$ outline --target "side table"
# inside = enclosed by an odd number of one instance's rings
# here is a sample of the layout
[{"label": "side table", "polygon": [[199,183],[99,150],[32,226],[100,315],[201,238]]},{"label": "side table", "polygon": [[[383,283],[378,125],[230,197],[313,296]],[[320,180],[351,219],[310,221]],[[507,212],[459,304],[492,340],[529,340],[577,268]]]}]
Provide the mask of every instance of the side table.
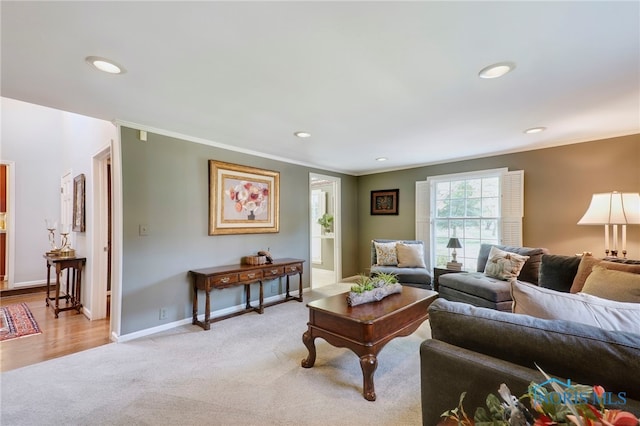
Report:
[{"label": "side table", "polygon": [[455,270],[435,267],[434,270],[433,279],[433,283],[434,291],[439,291],[439,277],[442,275],[450,273],[464,273],[467,271],[461,270]]},{"label": "side table", "polygon": [[[82,270],[86,262],[86,258],[70,257],[61,257],[44,255],[47,263],[47,283],[46,306],[50,306],[54,309],[55,317],[58,318],[59,312],[75,309],[79,314],[82,307],[81,298]],[[50,274],[51,266],[55,267],[56,278],[55,283],[55,296],[51,297],[51,283]],[[63,270],[67,270],[66,283],[66,292],[61,296],[61,274]],[[66,306],[60,307],[59,303],[60,299],[66,299]],[[52,305],[50,301],[54,302]]]}]

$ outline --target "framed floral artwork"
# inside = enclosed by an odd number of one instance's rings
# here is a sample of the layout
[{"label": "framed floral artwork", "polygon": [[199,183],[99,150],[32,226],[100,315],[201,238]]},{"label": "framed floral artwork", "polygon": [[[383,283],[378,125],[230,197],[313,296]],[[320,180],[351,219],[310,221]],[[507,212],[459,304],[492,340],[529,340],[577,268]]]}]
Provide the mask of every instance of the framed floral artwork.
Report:
[{"label": "framed floral artwork", "polygon": [[209,235],[264,233],[279,233],[279,172],[250,167],[218,161],[209,160]]},{"label": "framed floral artwork", "polygon": [[74,178],[73,191],[73,219],[72,230],[76,232],[85,232],[85,174],[80,174]]},{"label": "framed floral artwork", "polygon": [[377,190],[371,191],[371,215],[399,215],[398,207],[399,189],[390,189],[388,190]]}]

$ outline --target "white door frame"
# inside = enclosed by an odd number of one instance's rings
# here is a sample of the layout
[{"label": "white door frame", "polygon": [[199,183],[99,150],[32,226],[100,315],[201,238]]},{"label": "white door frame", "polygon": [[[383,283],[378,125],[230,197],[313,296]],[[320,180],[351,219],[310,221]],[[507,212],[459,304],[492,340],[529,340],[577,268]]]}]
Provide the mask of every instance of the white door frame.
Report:
[{"label": "white door frame", "polygon": [[[342,280],[342,265],[341,222],[341,179],[335,176],[325,175],[309,172],[309,199],[311,196],[311,189],[312,177],[330,181],[332,185],[333,193],[335,198],[333,203],[334,211],[333,213],[334,217],[333,227],[334,231],[334,276],[336,284]],[[310,240],[309,247],[309,259],[311,259],[311,223],[309,229]],[[313,282],[311,278],[311,288],[313,288]],[[309,212],[309,217],[311,217],[311,212]],[[310,265],[311,270],[312,265]]]},{"label": "white door frame", "polygon": [[6,241],[7,247],[6,246],[5,262],[6,278],[8,285],[8,289],[14,289],[15,240],[15,162],[2,160],[0,164],[7,166],[7,175],[6,180],[7,185],[6,192],[7,196],[6,205],[6,215],[5,219],[6,223],[5,227],[7,231]]},{"label": "white door frame", "polygon": [[107,186],[108,182],[107,165],[111,157],[111,146],[107,145],[92,157],[93,205],[92,209],[94,229],[93,236],[93,243],[91,246],[91,257],[93,264],[92,272],[91,311],[91,320],[96,320],[106,318],[107,314],[107,284],[106,280],[107,274],[107,247],[108,241],[107,237],[108,227],[108,195]]}]

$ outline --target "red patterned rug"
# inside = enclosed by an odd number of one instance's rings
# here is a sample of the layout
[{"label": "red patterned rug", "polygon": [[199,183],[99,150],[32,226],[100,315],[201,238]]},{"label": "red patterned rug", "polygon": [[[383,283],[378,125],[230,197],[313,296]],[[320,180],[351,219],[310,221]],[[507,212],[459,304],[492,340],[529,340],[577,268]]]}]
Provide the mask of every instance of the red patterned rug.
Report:
[{"label": "red patterned rug", "polygon": [[4,341],[30,335],[40,334],[41,331],[26,303],[20,303],[0,307],[0,341]]}]

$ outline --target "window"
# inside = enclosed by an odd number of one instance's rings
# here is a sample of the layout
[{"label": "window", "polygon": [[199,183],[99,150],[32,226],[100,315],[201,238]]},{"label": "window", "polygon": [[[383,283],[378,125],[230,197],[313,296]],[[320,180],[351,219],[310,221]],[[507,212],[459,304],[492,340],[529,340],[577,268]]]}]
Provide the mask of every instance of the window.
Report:
[{"label": "window", "polygon": [[464,270],[475,271],[480,244],[521,245],[523,171],[508,172],[505,168],[483,171],[430,177],[425,181],[416,182],[416,238],[425,241],[429,248],[428,258],[433,267],[446,267],[446,263],[451,260],[451,249],[446,248],[449,238],[455,237],[460,240],[462,248],[456,249],[458,262],[462,262]]}]

